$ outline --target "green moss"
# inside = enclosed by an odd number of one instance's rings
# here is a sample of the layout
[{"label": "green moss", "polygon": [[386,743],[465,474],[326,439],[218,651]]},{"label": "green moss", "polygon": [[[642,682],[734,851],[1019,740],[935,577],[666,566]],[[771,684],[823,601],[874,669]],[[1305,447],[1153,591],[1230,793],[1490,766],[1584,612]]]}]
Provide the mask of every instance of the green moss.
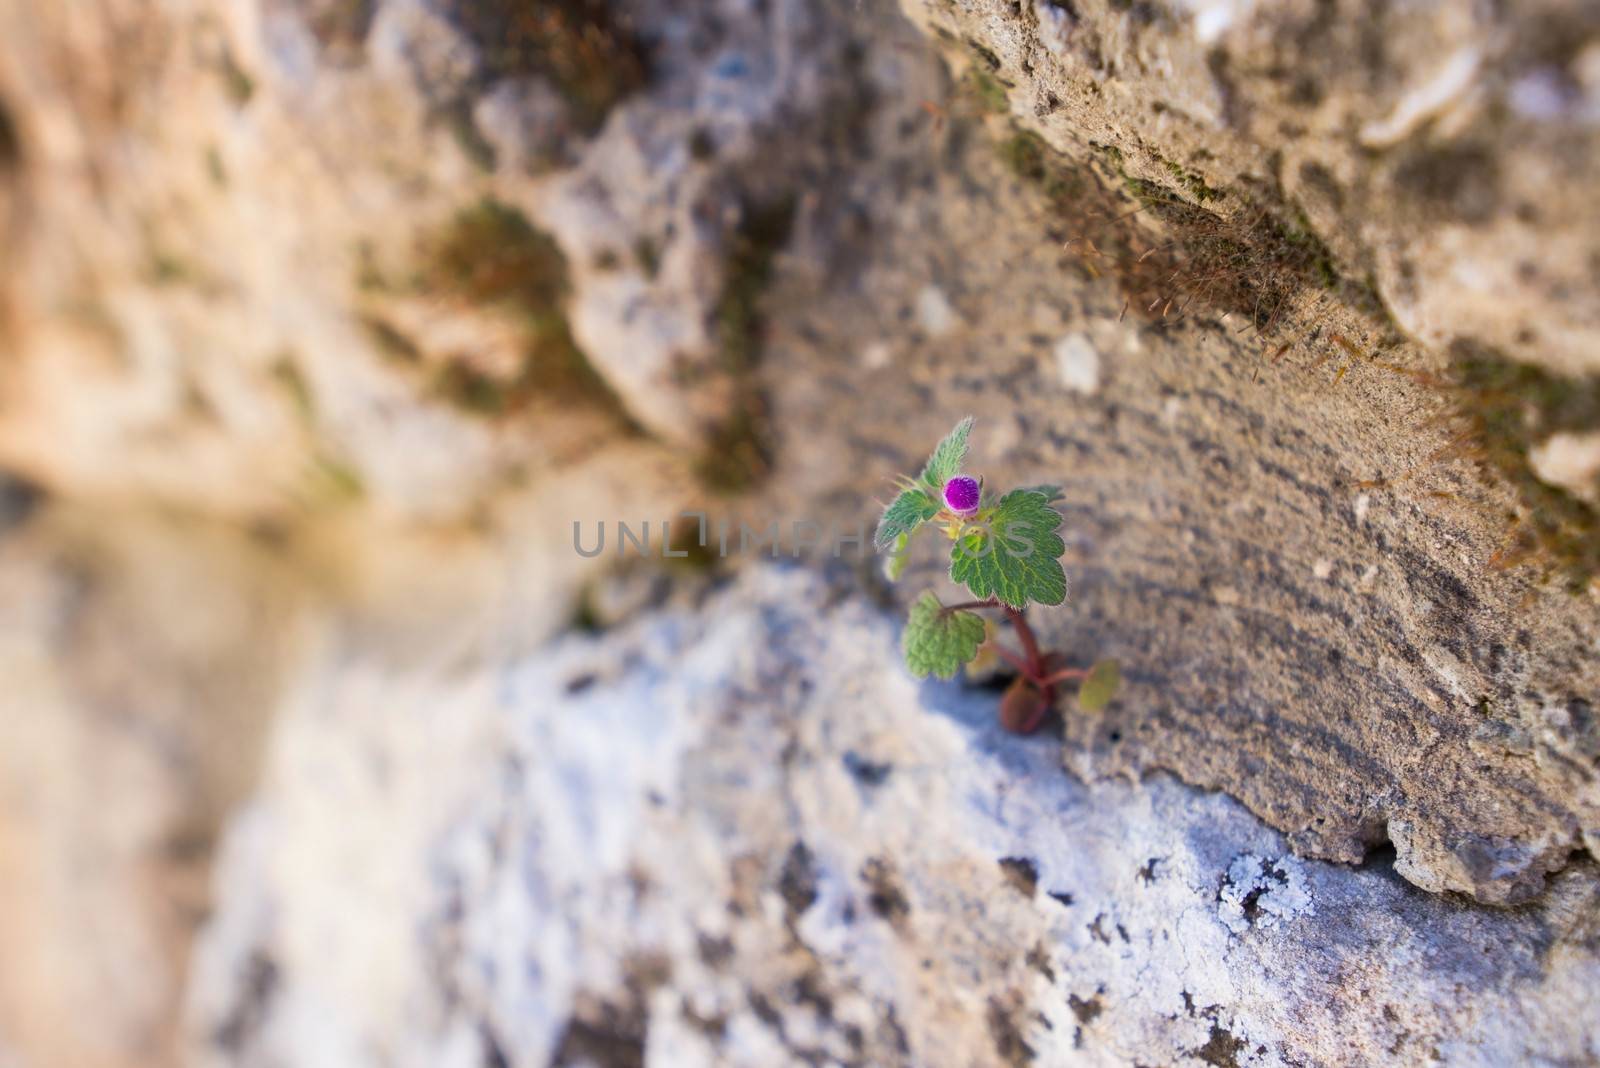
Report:
[{"label": "green moss", "polygon": [[228,181],[226,170],[219,149],[213,145],[208,147],[205,153],[204,160],[207,173],[213,184],[220,188],[226,188]]},{"label": "green moss", "polygon": [[740,392],[734,412],[714,427],[705,447],[695,465],[695,475],[703,486],[714,493],[731,496],[748,491],[758,484],[771,468],[772,458],[768,443],[768,414],[764,396],[756,392]]},{"label": "green moss", "polygon": [[1194,201],[1203,205],[1209,201],[1224,199],[1225,191],[1209,186],[1198,173],[1169,160],[1163,159],[1162,163],[1165,168],[1189,194]]},{"label": "green moss", "polygon": [[1120,172],[1124,166],[1124,155],[1119,147],[1114,145],[1091,142],[1091,148],[1109,165],[1114,169]]},{"label": "green moss", "polygon": [[1000,143],[998,151],[1007,168],[1021,180],[1038,186],[1056,207],[1066,209],[1066,202],[1083,194],[1087,178],[1075,169],[1060,165],[1060,159],[1042,138],[1030,131],[1015,128],[1008,137]]},{"label": "green moss", "polygon": [[377,263],[376,253],[370,242],[363,241],[358,243],[355,250],[357,263],[355,280],[357,288],[364,293],[382,293],[389,292],[394,288],[383,274]]},{"label": "green moss", "polygon": [[665,557],[667,568],[693,573],[707,572],[716,568],[721,562],[715,547],[714,536],[708,526],[705,545],[701,545],[699,524],[681,519],[673,521],[671,528],[670,554]]},{"label": "green moss", "polygon": [[315,414],[314,395],[291,353],[283,353],[270,367],[269,372],[274,380],[284,392],[302,423],[308,425],[313,422]]},{"label": "green moss", "polygon": [[713,429],[708,445],[696,466],[701,483],[715,492],[733,494],[750,489],[770,468],[768,406],[755,375],[762,351],[765,321],[760,302],[771,282],[774,257],[789,238],[794,214],[794,201],[787,199],[748,211],[731,244],[724,287],[715,309],[718,366],[734,383],[733,405],[728,417]]},{"label": "green moss", "polygon": [[595,595],[592,582],[582,588],[573,607],[570,628],[577,632],[587,634],[597,634],[603,632],[605,628],[595,603]]},{"label": "green moss", "polygon": [[496,167],[497,157],[494,147],[481,133],[467,105],[463,103],[448,109],[444,114],[443,119],[453,139],[465,158],[479,171],[486,174],[492,173]]},{"label": "green moss", "polygon": [[1274,230],[1273,237],[1298,253],[1304,264],[1305,271],[1325,289],[1336,289],[1341,283],[1341,277],[1331,252],[1325,243],[1314,232],[1304,215],[1297,213],[1296,222],[1292,224],[1280,224],[1273,222]]},{"label": "green moss", "polygon": [[195,282],[198,275],[188,263],[169,251],[161,248],[154,248],[150,250],[146,273],[149,280],[156,285],[175,285]]},{"label": "green moss", "polygon": [[1559,431],[1590,432],[1600,429],[1600,377],[1570,379],[1511,361],[1485,348],[1459,343],[1452,350],[1452,373],[1448,390],[1473,441],[1475,457],[1516,490],[1523,512],[1516,518],[1511,541],[1501,558],[1504,563],[1529,562],[1576,593],[1600,578],[1600,511],[1564,490],[1539,480],[1529,462],[1532,448]]},{"label": "green moss", "polygon": [[599,406],[622,416],[621,405],[572,338],[563,307],[569,293],[567,263],[554,239],[531,224],[515,207],[488,198],[459,214],[426,244],[419,282],[425,291],[501,311],[520,322],[526,346],[521,366],[510,376],[495,377],[460,359],[448,366],[434,383],[440,395],[473,413],[499,415],[515,411],[534,399]]},{"label": "green moss", "polygon": [[970,68],[963,80],[963,86],[986,110],[996,113],[1005,113],[1009,108],[1009,100],[1005,88],[986,70],[975,66]]},{"label": "green moss", "polygon": [[519,405],[521,398],[516,380],[501,380],[475,367],[467,360],[458,358],[441,367],[432,382],[432,389],[435,396],[464,411],[487,417],[495,417],[505,415]]},{"label": "green moss", "polygon": [[488,197],[457,214],[451,222],[428,242],[425,281],[432,289],[478,303],[510,303],[525,307],[531,314],[540,315],[567,295],[567,268],[565,258],[552,238],[534,227],[519,209]]},{"label": "green moss", "polygon": [[224,81],[224,85],[229,97],[236,106],[242,107],[253,98],[256,87],[253,79],[238,64],[230,52],[224,52],[221,59],[221,71]]},{"label": "green moss", "polygon": [[0,100],[0,175],[18,169],[22,161],[23,152],[21,136],[9,110],[4,106],[4,102]]},{"label": "green moss", "polygon": [[794,211],[794,200],[786,198],[777,203],[749,210],[733,238],[727,263],[726,279],[716,309],[720,362],[724,368],[735,373],[743,373],[753,369],[759,357],[763,320],[759,303],[771,281],[774,257],[787,241],[791,230]]},{"label": "green moss", "polygon": [[1174,199],[1173,192],[1158,183],[1122,172],[1121,176],[1122,186],[1129,196],[1147,207],[1166,208]]},{"label": "green moss", "polygon": [[310,491],[319,504],[338,506],[353,504],[365,498],[366,487],[358,472],[348,463],[325,454],[319,454],[313,457],[310,484]]},{"label": "green moss", "polygon": [[648,236],[640,236],[635,243],[634,250],[635,259],[640,269],[648,279],[654,280],[658,275],[660,267],[660,250],[658,244]]},{"label": "green moss", "polygon": [[[1177,181],[1174,186],[1131,172],[1121,148],[1092,142],[1091,147],[1138,212],[1129,213],[1087,168],[1076,167],[1032,135],[1014,134],[1001,150],[1013,170],[1040,186],[1057,206],[1061,228],[1094,254],[1087,269],[1094,276],[1110,273],[1120,281],[1132,306],[1166,314],[1174,308],[1218,311],[1242,316],[1264,331],[1277,327],[1294,294],[1307,289],[1327,290],[1363,312],[1371,302],[1368,288],[1344,279],[1330,250],[1314,233],[1304,215],[1283,205],[1211,187],[1196,173],[1147,150],[1148,155]],[[1233,209],[1224,214],[1207,205],[1220,200],[1231,201]],[[1150,234],[1145,229],[1151,221],[1166,233]]]},{"label": "green moss", "polygon": [[388,322],[374,315],[365,315],[361,317],[361,324],[382,354],[395,363],[414,366],[422,363],[423,355],[419,348],[405,334]]},{"label": "green moss", "polygon": [[552,81],[568,102],[581,129],[596,130],[614,105],[644,85],[648,76],[647,56],[628,19],[602,0],[449,0],[446,10],[479,51],[486,80],[534,75]]},{"label": "green moss", "polygon": [[[1303,212],[1284,202],[1280,191],[1266,188],[1255,195],[1214,189],[1193,173],[1156,156],[1175,186],[1130,173],[1124,153],[1115,145],[1090,143],[1108,173],[1103,183],[1091,168],[1073,165],[1033,134],[1015,130],[997,148],[1011,171],[1042,190],[1053,206],[1049,236],[1080,252],[1076,262],[1089,276],[1113,276],[1127,295],[1131,312],[1153,316],[1198,308],[1240,315],[1265,334],[1281,326],[1290,337],[1317,336],[1322,323],[1287,322],[1298,297],[1313,291],[1327,294],[1372,328],[1378,349],[1398,343],[1403,337],[1371,278],[1349,279]],[[1470,444],[1461,450],[1514,489],[1521,504],[1500,562],[1531,562],[1575,591],[1600,583],[1600,510],[1565,490],[1542,482],[1533,472],[1529,456],[1534,447],[1558,431],[1592,432],[1600,428],[1600,376],[1576,381],[1516,363],[1485,349],[1457,344],[1447,391]],[[1358,351],[1352,343],[1331,332],[1323,337],[1350,355]],[[1208,205],[1225,197],[1233,210],[1224,215]],[[1137,211],[1127,211],[1122,195],[1136,203]],[[1161,234],[1148,232],[1145,221],[1157,223]]]}]

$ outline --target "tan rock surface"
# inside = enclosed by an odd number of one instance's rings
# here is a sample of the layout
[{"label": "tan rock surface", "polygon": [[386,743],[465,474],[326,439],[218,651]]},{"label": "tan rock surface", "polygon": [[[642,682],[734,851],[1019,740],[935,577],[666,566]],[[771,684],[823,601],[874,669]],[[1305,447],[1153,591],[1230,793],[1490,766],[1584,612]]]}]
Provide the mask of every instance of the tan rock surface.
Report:
[{"label": "tan rock surface", "polygon": [[[467,1058],[498,1048],[514,1064],[597,1056],[608,1015],[653,1022],[639,1057],[769,1064],[827,1055],[879,1064],[947,1042],[969,1065],[1041,1051],[1090,1063],[1225,1057],[1350,1057],[1318,991],[1340,988],[1342,951],[1371,988],[1347,1010],[1363,1050],[1440,1048],[1452,1064],[1583,1056],[1593,936],[1584,919],[1600,825],[1600,621],[1593,589],[1600,517],[1550,443],[1584,439],[1600,423],[1596,29],[1580,4],[1521,9],[1057,2],[837,3],[556,4],[590,33],[580,50],[496,0],[109,0],[69,5],[0,1],[0,467],[42,489],[45,502],[0,537],[0,799],[0,1064],[156,1065],[185,1043],[239,1061],[312,1048],[316,1013],[394,1053],[411,1027]],[[906,696],[884,620],[938,575],[930,557],[891,595],[870,561],[811,552],[793,565],[828,578],[742,577],[706,617],[698,603],[728,581],[574,555],[571,523],[663,521],[696,499],[716,518],[870,526],[889,481],[966,413],[979,417],[975,465],[992,479],[1063,483],[1071,600],[1036,623],[1073,660],[1119,656],[1127,688],[1104,713],[1065,717],[1063,776],[1041,752],[950,733],[939,699]],[[524,855],[562,894],[542,898],[472,853],[493,826],[538,827],[540,804],[638,829],[639,793],[606,808],[610,753],[561,714],[641,715],[664,700],[716,769],[766,782],[782,760],[848,761],[871,738],[942,768],[948,827],[931,839],[904,830],[909,795],[881,827],[765,804],[741,814],[709,783],[656,831],[698,827],[700,854],[658,859],[660,929],[691,938],[708,870],[749,910],[730,975],[707,977],[701,950],[617,935],[573,978],[560,940],[628,923],[626,849],[564,875],[561,855]],[[1149,860],[1034,826],[1055,804],[1188,858],[1170,896],[1140,904],[1129,873],[1094,884],[1107,916],[1126,905],[1137,953],[1034,900],[970,925],[993,888],[992,854]],[[897,861],[931,946],[972,937],[938,961],[939,992],[917,978],[923,942],[861,941],[830,919],[796,949],[764,878],[787,860],[748,841],[827,838],[841,889],[892,843],[921,845]],[[446,937],[427,859],[459,847],[452,871],[485,878],[468,927],[511,914],[554,987],[498,976],[465,1008],[428,968]],[[802,685],[780,642],[833,649],[809,623],[771,629],[781,587],[849,615],[850,709],[783,691],[745,721],[738,695],[764,678]],[[486,763],[533,754],[551,730],[589,791],[485,795]],[[622,674],[510,706],[497,669],[549,679],[610,648]],[[1229,976],[1193,1009],[1139,970],[1178,974],[1156,941],[1196,920],[1182,974]],[[250,794],[258,801],[213,896],[211,845]],[[675,779],[675,751],[640,749],[628,782]],[[1490,967],[1433,949],[1480,938],[1508,946]],[[837,782],[783,773],[810,805],[842,804]],[[207,981],[185,985],[196,927],[209,911]],[[575,620],[628,635],[538,648]],[[325,828],[348,796],[398,808]],[[349,959],[316,975],[331,922]],[[1226,848],[1193,844],[1209,820],[1226,824]],[[476,975],[482,946],[461,944],[451,966]],[[807,721],[786,757],[769,727]],[[339,866],[365,856],[382,864],[342,883]],[[1512,566],[1532,531],[1544,538],[1531,566]],[[1050,980],[1012,941],[1039,940]],[[1370,948],[1373,937],[1408,946],[1398,963]],[[843,991],[831,1022],[811,991]],[[693,703],[713,693],[734,729]],[[754,976],[776,954],[789,980]],[[293,906],[277,929],[256,908]]]}]

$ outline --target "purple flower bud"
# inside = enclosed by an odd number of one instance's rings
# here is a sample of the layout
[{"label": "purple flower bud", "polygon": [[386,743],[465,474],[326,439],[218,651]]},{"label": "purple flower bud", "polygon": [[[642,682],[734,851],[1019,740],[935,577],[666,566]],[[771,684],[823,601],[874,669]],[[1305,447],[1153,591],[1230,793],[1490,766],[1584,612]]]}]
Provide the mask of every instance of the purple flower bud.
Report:
[{"label": "purple flower bud", "polygon": [[953,512],[960,514],[967,514],[977,510],[982,495],[978,479],[968,476],[956,476],[947,481],[943,489],[944,504]]}]

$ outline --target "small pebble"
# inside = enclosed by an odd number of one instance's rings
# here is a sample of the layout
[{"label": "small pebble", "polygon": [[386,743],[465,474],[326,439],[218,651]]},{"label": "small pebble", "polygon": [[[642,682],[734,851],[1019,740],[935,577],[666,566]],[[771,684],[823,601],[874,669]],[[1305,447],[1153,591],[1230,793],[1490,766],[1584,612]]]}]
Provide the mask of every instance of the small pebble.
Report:
[{"label": "small pebble", "polygon": [[942,289],[934,285],[927,285],[922,288],[917,297],[916,304],[916,314],[922,329],[931,337],[936,338],[944,336],[953,330],[957,324],[959,318]]},{"label": "small pebble", "polygon": [[1100,378],[1100,361],[1098,353],[1086,336],[1079,332],[1065,336],[1057,342],[1054,351],[1057,372],[1062,385],[1069,390],[1086,395],[1093,394],[1098,390]]}]

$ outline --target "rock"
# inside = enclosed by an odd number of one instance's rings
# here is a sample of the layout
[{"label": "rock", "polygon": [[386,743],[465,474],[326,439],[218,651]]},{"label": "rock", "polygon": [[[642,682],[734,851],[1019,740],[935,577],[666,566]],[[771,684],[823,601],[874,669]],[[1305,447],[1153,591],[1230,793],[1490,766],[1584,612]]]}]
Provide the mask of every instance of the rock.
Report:
[{"label": "rock", "polygon": [[1062,385],[1069,390],[1083,394],[1092,394],[1099,388],[1100,360],[1099,355],[1088,338],[1081,334],[1072,334],[1060,339],[1053,350],[1056,363],[1056,370]]},{"label": "rock", "polygon": [[916,312],[919,325],[929,337],[937,339],[951,332],[959,322],[959,317],[942,289],[934,285],[926,285],[917,293]]},{"label": "rock", "polygon": [[[1018,132],[969,88],[948,96],[946,126],[923,118],[927,150],[894,149],[864,161],[841,186],[888,189],[867,241],[840,227],[828,270],[786,272],[770,291],[774,340],[764,373],[781,451],[771,484],[749,507],[768,517],[800,514],[846,527],[873,519],[894,474],[916,474],[930,446],[962,415],[976,416],[972,470],[992,486],[1063,483],[1070,602],[1036,622],[1044,642],[1086,662],[1113,656],[1127,667],[1125,694],[1107,713],[1073,717],[1064,738],[1068,766],[1087,779],[1168,771],[1191,784],[1227,792],[1288,837],[1296,855],[1354,863],[1391,842],[1401,875],[1492,903],[1530,900],[1600,826],[1600,793],[1589,753],[1600,725],[1581,715],[1541,734],[1537,756],[1474,738],[1487,723],[1522,730],[1523,705],[1555,709],[1592,701],[1600,676],[1594,597],[1538,584],[1557,557],[1536,555],[1528,569],[1498,563],[1521,537],[1506,516],[1567,518],[1583,532],[1586,512],[1555,511],[1523,465],[1514,484],[1476,456],[1524,457],[1523,438],[1501,435],[1522,422],[1524,398],[1566,394],[1540,371],[1487,359],[1478,408],[1441,383],[1451,357],[1399,342],[1375,352],[1382,335],[1356,312],[1319,295],[1318,333],[1287,348],[1218,308],[1133,298],[1106,242],[1082,252],[1086,211],[1135,211],[1138,201],[1105,202],[1082,171]],[[859,377],[853,355],[862,336],[881,337],[885,319],[907,314],[930,276],[961,299],[963,328],[935,344],[903,344],[889,380]],[[1059,389],[1054,345],[1078,333],[1093,346],[1103,371],[1092,395]],[[924,588],[942,584],[947,558],[934,544],[916,548],[893,595],[903,611]],[[876,121],[903,129],[918,97],[909,93]],[[1587,540],[1575,533],[1565,550],[1598,563]]]},{"label": "rock", "polygon": [[[1593,1060],[1593,855],[1600,840],[1600,526],[1559,435],[1594,431],[1594,54],[1587,12],[1239,4],[919,3],[812,3],[547,2],[534,22],[497,0],[104,0],[92,9],[0,1],[0,238],[14,259],[1,284],[0,497],[0,655],[16,685],[1,759],[0,1061],[147,1066],[172,1058],[180,995],[204,1059],[265,1063],[663,1063],[1320,1062]],[[897,672],[889,616],[943,575],[936,545],[918,546],[902,586],[886,590],[865,553],[810,548],[732,585],[718,563],[686,583],[574,552],[572,522],[667,520],[712,486],[711,519],[815,523],[866,538],[891,482],[967,413],[978,417],[973,466],[990,484],[1061,483],[1071,600],[1035,623],[1074,663],[1119,658],[1126,689],[1108,709],[1067,718],[1060,746],[998,737],[991,694],[911,687]],[[210,844],[254,781],[270,719],[273,744],[258,802],[234,823],[214,894]],[[196,973],[187,964],[195,923],[216,909]]]},{"label": "rock", "polygon": [[[613,515],[625,506],[671,516],[682,503],[670,496],[685,479],[651,447],[616,445],[535,484],[533,493],[500,499],[474,535],[360,522],[329,526],[239,526],[153,509],[88,508],[8,487],[22,514],[0,515],[0,775],[0,938],[8,948],[0,972],[0,1065],[72,1064],[95,1068],[181,1063],[179,1025],[193,935],[210,911],[213,850],[229,812],[254,790],[271,719],[332,633],[355,648],[380,648],[401,663],[469,662],[490,639],[501,649],[536,645],[569,624],[576,597],[605,561],[586,561],[573,550],[571,528],[548,521],[553,499],[583,514]],[[639,594],[621,584],[612,606]]]},{"label": "rock", "polygon": [[1530,451],[1530,463],[1535,474],[1544,482],[1567,491],[1593,505],[1600,506],[1600,431],[1586,433],[1563,432],[1552,435]]},{"label": "rock", "polygon": [[7,358],[0,416],[0,464],[54,490],[125,501],[151,496],[213,512],[272,519],[356,503],[412,521],[459,521],[530,467],[552,466],[641,427],[680,450],[699,451],[744,414],[745,376],[759,343],[754,304],[824,135],[856,106],[842,25],[790,0],[753,19],[746,4],[639,5],[634,16],[586,3],[537,25],[504,22],[506,4],[405,1],[252,0],[246,4],[117,3],[138,15],[139,43],[117,39],[120,15],[84,20],[6,0],[0,57],[11,71],[0,106],[0,221],[18,258],[5,279]]},{"label": "rock", "polygon": [[301,636],[292,621],[305,590],[268,548],[225,529],[175,523],[168,517],[93,514],[48,504],[0,539],[0,735],[0,936],[7,948],[0,974],[0,1064],[106,1066],[177,1063],[179,1014],[190,942],[209,907],[210,855],[230,809],[253,790],[259,750],[283,668]]},{"label": "rock", "polygon": [[1280,202],[1292,228],[1308,229],[1332,251],[1331,266],[1363,285],[1370,279],[1396,323],[1414,338],[1438,349],[1461,337],[1564,374],[1600,373],[1600,299],[1589,254],[1600,232],[1600,207],[1583,191],[1600,170],[1600,124],[1595,117],[1594,10],[1584,3],[1551,2],[1532,12],[1490,14],[1464,0],[1419,9],[1394,7],[1377,12],[1357,2],[1325,8],[1295,0],[1103,4],[979,0],[961,5],[901,0],[908,15],[945,43],[955,61],[997,87],[1009,112],[1071,158],[1104,166],[1110,181],[1131,183],[1152,201],[1241,219],[1263,202]]},{"label": "rock", "polygon": [[893,625],[858,597],[837,598],[807,573],[758,565],[697,610],[680,608],[470,674],[365,656],[327,659],[293,686],[261,794],[233,826],[220,872],[219,910],[200,950],[191,1021],[201,1063],[505,1064],[608,1063],[951,1065],[1110,1063],[1362,1064],[1435,1058],[1463,1066],[1594,1059],[1600,875],[1588,860],[1569,868],[1538,904],[1509,912],[1427,894],[1398,879],[1383,858],[1356,869],[1292,857],[1287,842],[1230,800],[1161,777],[1083,784],[1061,773],[1051,741],[1004,736],[994,724],[994,693],[909,680],[900,666]]}]

